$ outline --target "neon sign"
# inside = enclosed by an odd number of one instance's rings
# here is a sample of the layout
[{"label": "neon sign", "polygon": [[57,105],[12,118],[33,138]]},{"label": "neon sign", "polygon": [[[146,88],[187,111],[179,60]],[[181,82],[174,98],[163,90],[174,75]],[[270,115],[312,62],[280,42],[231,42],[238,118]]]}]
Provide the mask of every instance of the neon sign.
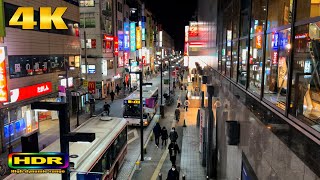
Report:
[{"label": "neon sign", "polygon": [[130,23],[130,48],[131,52],[135,52],[136,50],[136,26],[134,22],[132,23]]}]

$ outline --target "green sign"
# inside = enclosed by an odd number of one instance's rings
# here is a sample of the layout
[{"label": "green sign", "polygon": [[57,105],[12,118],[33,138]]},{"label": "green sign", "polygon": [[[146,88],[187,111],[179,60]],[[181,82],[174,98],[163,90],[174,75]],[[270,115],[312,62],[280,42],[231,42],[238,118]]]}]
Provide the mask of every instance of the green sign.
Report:
[{"label": "green sign", "polygon": [[0,0],[0,37],[5,37],[6,33],[5,32],[5,26],[4,11],[4,4],[3,0]]},{"label": "green sign", "polygon": [[102,82],[96,82],[96,89],[102,89]]}]

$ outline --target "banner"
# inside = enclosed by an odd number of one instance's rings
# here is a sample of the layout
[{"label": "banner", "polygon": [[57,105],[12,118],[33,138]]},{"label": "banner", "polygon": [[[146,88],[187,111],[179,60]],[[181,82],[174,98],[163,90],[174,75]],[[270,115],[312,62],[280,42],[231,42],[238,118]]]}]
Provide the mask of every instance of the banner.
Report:
[{"label": "banner", "polygon": [[132,23],[130,23],[130,48],[131,52],[135,52],[136,50],[136,26],[134,22]]},{"label": "banner", "polygon": [[5,62],[6,56],[6,52],[4,47],[0,47],[0,79],[0,102],[8,102],[8,94],[7,83],[6,66]]},{"label": "banner", "polygon": [[125,22],[124,25],[124,31],[123,44],[123,48],[125,51],[129,51],[130,47],[130,41],[129,37],[130,33],[129,23]]},{"label": "banner", "polygon": [[142,47],[142,40],[141,27],[139,26],[137,27],[136,28],[136,49],[141,49]]}]

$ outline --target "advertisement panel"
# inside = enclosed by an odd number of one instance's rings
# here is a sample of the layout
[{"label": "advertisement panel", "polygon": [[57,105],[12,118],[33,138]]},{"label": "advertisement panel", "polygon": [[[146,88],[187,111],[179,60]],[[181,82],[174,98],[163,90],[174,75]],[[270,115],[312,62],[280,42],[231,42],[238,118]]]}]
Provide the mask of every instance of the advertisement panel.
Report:
[{"label": "advertisement panel", "polygon": [[161,30],[159,33],[159,47],[162,47],[162,37],[163,39],[162,35],[163,37],[163,32]]},{"label": "advertisement panel", "polygon": [[123,48],[125,51],[129,51],[130,47],[130,37],[129,39],[130,32],[129,23],[125,22],[124,25],[124,35],[123,44]]},{"label": "advertisement panel", "polygon": [[94,95],[96,88],[96,82],[88,82],[88,91],[89,93],[93,93]]},{"label": "advertisement panel", "polygon": [[134,22],[132,23],[130,23],[130,48],[131,52],[135,52],[136,50],[136,26]]},{"label": "advertisement panel", "polygon": [[128,52],[124,52],[123,55],[124,60],[124,64],[127,65],[129,64],[129,56]]},{"label": "advertisement panel", "polygon": [[51,93],[52,91],[52,83],[50,82],[44,82],[46,83],[42,83],[30,86],[10,90],[10,102],[18,102],[24,100],[25,100],[39,96],[45,95]]},{"label": "advertisement panel", "polygon": [[118,37],[114,37],[114,55],[117,56],[118,56],[119,48],[118,50],[119,46],[118,41]]},{"label": "advertisement panel", "polygon": [[141,49],[142,45],[141,29],[141,28],[139,25],[137,28],[136,26],[136,49]]},{"label": "advertisement panel", "polygon": [[0,102],[8,102],[8,94],[7,83],[6,66],[5,62],[6,54],[5,49],[4,47],[0,47]]},{"label": "advertisement panel", "polygon": [[146,28],[145,30],[146,17],[144,16],[142,16],[142,21],[141,25],[142,31],[142,41],[145,41],[146,39]]},{"label": "advertisement panel", "polygon": [[124,35],[122,31],[118,33],[118,45],[119,51],[123,51],[123,47]]},{"label": "advertisement panel", "polygon": [[0,0],[0,37],[4,37],[6,36],[5,29],[4,9],[4,5],[3,0]]},{"label": "advertisement panel", "polygon": [[[261,49],[262,47],[262,34],[261,36],[260,34],[256,36],[256,47],[257,49]],[[256,29],[256,33],[261,33],[262,31],[262,26],[257,26]]]}]

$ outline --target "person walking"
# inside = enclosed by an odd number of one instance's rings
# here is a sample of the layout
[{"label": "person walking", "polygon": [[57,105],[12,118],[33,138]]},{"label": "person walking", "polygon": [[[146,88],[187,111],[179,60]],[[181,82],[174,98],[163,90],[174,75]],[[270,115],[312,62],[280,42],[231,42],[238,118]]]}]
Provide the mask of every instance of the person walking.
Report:
[{"label": "person walking", "polygon": [[110,94],[111,98],[112,103],[114,101],[115,93],[114,94],[113,89]]},{"label": "person walking", "polygon": [[178,105],[180,109],[181,104],[181,100],[180,96],[178,96],[177,101],[177,107]]},{"label": "person walking", "polygon": [[187,96],[184,102],[184,105],[187,113],[188,110],[188,106],[190,105],[189,99],[188,101],[188,97]]},{"label": "person walking", "polygon": [[154,126],[153,131],[155,138],[155,142],[157,149],[159,146],[159,139],[161,135],[161,128],[159,123],[156,123],[155,128]]},{"label": "person walking", "polygon": [[104,112],[106,112],[109,117],[110,109],[110,105],[106,102],[105,101],[104,108]]},{"label": "person walking", "polygon": [[169,137],[171,142],[176,142],[178,138],[178,136],[177,132],[176,132],[174,127],[173,126],[169,135]]},{"label": "person walking", "polygon": [[163,147],[165,143],[165,147],[167,145],[168,133],[166,127],[163,127],[161,131],[162,146]]},{"label": "person walking", "polygon": [[119,85],[117,83],[116,88],[117,97],[119,95],[120,89]]},{"label": "person walking", "polygon": [[180,109],[180,105],[179,103],[175,111],[175,117],[178,122],[180,118],[180,111],[179,107]]},{"label": "person walking", "polygon": [[175,165],[176,163],[176,157],[179,152],[180,154],[180,150],[179,147],[176,142],[171,142],[168,148],[170,156],[170,160],[172,163],[172,165]]},{"label": "person walking", "polygon": [[177,170],[175,165],[172,165],[171,169],[168,171],[167,180],[179,180],[179,171]]}]

